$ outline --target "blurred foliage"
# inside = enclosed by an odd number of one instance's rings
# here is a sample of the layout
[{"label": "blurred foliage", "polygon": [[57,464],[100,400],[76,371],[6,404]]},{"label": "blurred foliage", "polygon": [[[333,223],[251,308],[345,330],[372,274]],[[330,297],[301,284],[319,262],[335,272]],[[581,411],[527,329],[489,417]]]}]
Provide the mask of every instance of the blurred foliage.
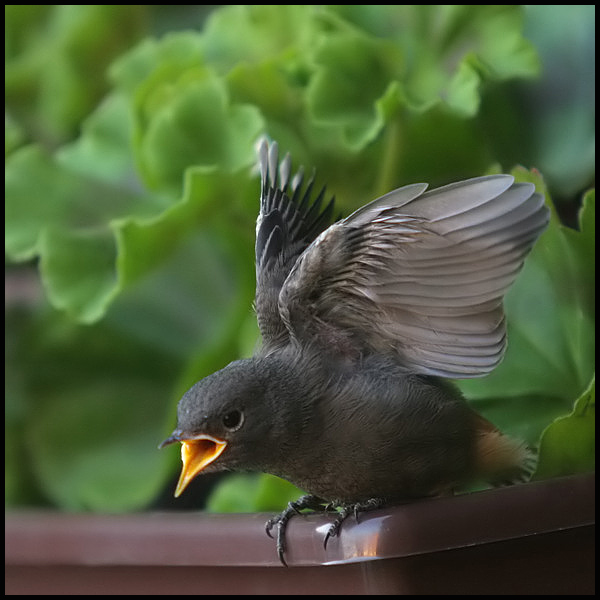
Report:
[{"label": "blurred foliage", "polygon": [[[507,299],[510,347],[504,362],[488,379],[460,384],[481,410],[503,428],[535,445],[542,434],[539,477],[591,469],[593,443],[594,295],[594,194],[579,199],[594,180],[594,6],[482,6],[478,5],[194,6],[6,5],[5,10],[5,195],[7,277],[6,376],[6,504],[45,504],[72,510],[130,510],[156,505],[179,469],[177,451],[155,449],[173,426],[175,404],[189,385],[237,357],[250,355],[259,338],[251,306],[254,290],[253,239],[259,187],[254,162],[256,141],[265,133],[291,153],[296,165],[315,166],[345,213],[400,185],[423,180],[437,185],[519,164],[535,166],[545,174],[550,194],[538,172],[515,169],[516,178],[533,180],[578,231],[561,225],[557,211]],[[232,475],[207,502],[211,510],[275,510],[297,491],[270,476]],[[37,267],[42,288],[31,287],[33,266]],[[23,273],[30,285],[21,293]]]},{"label": "blurred foliage", "polygon": [[595,452],[595,377],[588,388],[576,401],[573,411],[569,415],[558,418],[550,425],[544,431],[540,441],[540,458],[535,477],[540,479],[586,471],[593,469]]}]

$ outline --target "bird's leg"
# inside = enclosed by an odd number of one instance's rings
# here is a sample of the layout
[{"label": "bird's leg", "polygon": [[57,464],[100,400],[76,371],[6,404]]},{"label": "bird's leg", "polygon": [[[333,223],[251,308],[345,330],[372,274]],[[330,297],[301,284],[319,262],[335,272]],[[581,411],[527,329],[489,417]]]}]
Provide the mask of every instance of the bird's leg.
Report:
[{"label": "bird's leg", "polygon": [[338,507],[340,509],[335,519],[329,528],[324,539],[324,548],[326,548],[329,538],[334,537],[338,535],[344,520],[353,513],[357,522],[358,522],[360,513],[365,512],[379,508],[385,504],[385,500],[378,498],[371,498],[366,501],[353,504],[339,504]]},{"label": "bird's leg", "polygon": [[301,510],[308,508],[316,510],[323,510],[323,501],[315,496],[309,494],[300,497],[298,500],[288,503],[288,506],[279,515],[268,520],[265,527],[267,535],[272,538],[271,529],[277,525],[276,549],[280,560],[284,566],[287,566],[284,556],[285,552],[285,532],[289,519],[295,514],[299,514]]}]

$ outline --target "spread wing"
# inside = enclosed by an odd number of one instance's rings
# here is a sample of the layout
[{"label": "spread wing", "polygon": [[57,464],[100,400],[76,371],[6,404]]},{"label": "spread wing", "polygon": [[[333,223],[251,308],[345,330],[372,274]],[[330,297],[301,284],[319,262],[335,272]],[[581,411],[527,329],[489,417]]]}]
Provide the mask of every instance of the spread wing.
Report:
[{"label": "spread wing", "polygon": [[318,235],[331,224],[334,202],[333,198],[322,208],[325,192],[324,187],[313,201],[311,196],[314,185],[314,172],[303,190],[304,172],[302,168],[291,178],[291,161],[288,153],[278,165],[278,147],[275,142],[269,146],[263,141],[259,151],[261,178],[260,210],[256,227],[256,282],[255,308],[265,350],[289,342],[289,333],[282,320],[278,307],[278,299],[281,287],[298,258]]},{"label": "spread wing", "polygon": [[279,309],[293,339],[299,344],[323,343],[332,351],[379,352],[395,354],[402,363],[416,372],[454,378],[476,377],[488,374],[501,360],[507,342],[502,299],[521,268],[524,260],[550,219],[542,195],[535,193],[533,184],[515,183],[510,175],[496,175],[467,180],[426,192],[426,184],[416,184],[398,189],[372,202],[326,230],[308,247],[292,268],[279,294]]}]

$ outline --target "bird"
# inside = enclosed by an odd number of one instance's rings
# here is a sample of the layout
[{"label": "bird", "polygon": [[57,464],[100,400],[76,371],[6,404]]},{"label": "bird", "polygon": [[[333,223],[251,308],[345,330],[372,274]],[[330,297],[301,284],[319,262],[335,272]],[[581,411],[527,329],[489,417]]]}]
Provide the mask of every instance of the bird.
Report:
[{"label": "bird", "polygon": [[290,481],[306,493],[265,524],[268,535],[276,528],[276,551],[285,566],[285,529],[290,518],[304,509],[325,510],[334,516],[323,542],[338,534],[347,516],[382,506],[448,494],[477,480],[495,486],[526,481],[535,463],[535,452],[523,441],[505,434],[470,405],[452,380],[486,376],[501,362],[508,342],[503,299],[549,220],[549,210],[532,183],[517,183],[507,173],[477,177],[429,190],[426,183],[409,184],[383,195],[344,218],[335,215],[335,196],[328,200],[325,185],[314,195],[316,171],[308,178],[302,166],[293,174],[289,152],[280,160],[278,142],[263,140],[258,152],[261,182],[255,246],[256,286],[254,305],[262,341],[252,357],[239,359],[194,384],[178,402],[176,428],[160,447],[180,442],[183,467],[174,495],[178,497],[198,474],[222,471],[252,471],[269,473]]}]

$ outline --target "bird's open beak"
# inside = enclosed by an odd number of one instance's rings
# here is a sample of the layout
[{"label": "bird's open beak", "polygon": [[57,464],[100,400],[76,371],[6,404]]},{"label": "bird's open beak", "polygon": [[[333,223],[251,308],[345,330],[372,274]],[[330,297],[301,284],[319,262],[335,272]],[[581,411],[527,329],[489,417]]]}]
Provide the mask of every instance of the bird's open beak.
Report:
[{"label": "bird's open beak", "polygon": [[181,441],[181,453],[183,466],[175,492],[175,497],[179,497],[191,481],[205,468],[220,456],[227,445],[226,441],[218,439],[206,434],[202,434],[190,439],[180,440],[174,435],[161,444],[162,447],[176,441]]}]

